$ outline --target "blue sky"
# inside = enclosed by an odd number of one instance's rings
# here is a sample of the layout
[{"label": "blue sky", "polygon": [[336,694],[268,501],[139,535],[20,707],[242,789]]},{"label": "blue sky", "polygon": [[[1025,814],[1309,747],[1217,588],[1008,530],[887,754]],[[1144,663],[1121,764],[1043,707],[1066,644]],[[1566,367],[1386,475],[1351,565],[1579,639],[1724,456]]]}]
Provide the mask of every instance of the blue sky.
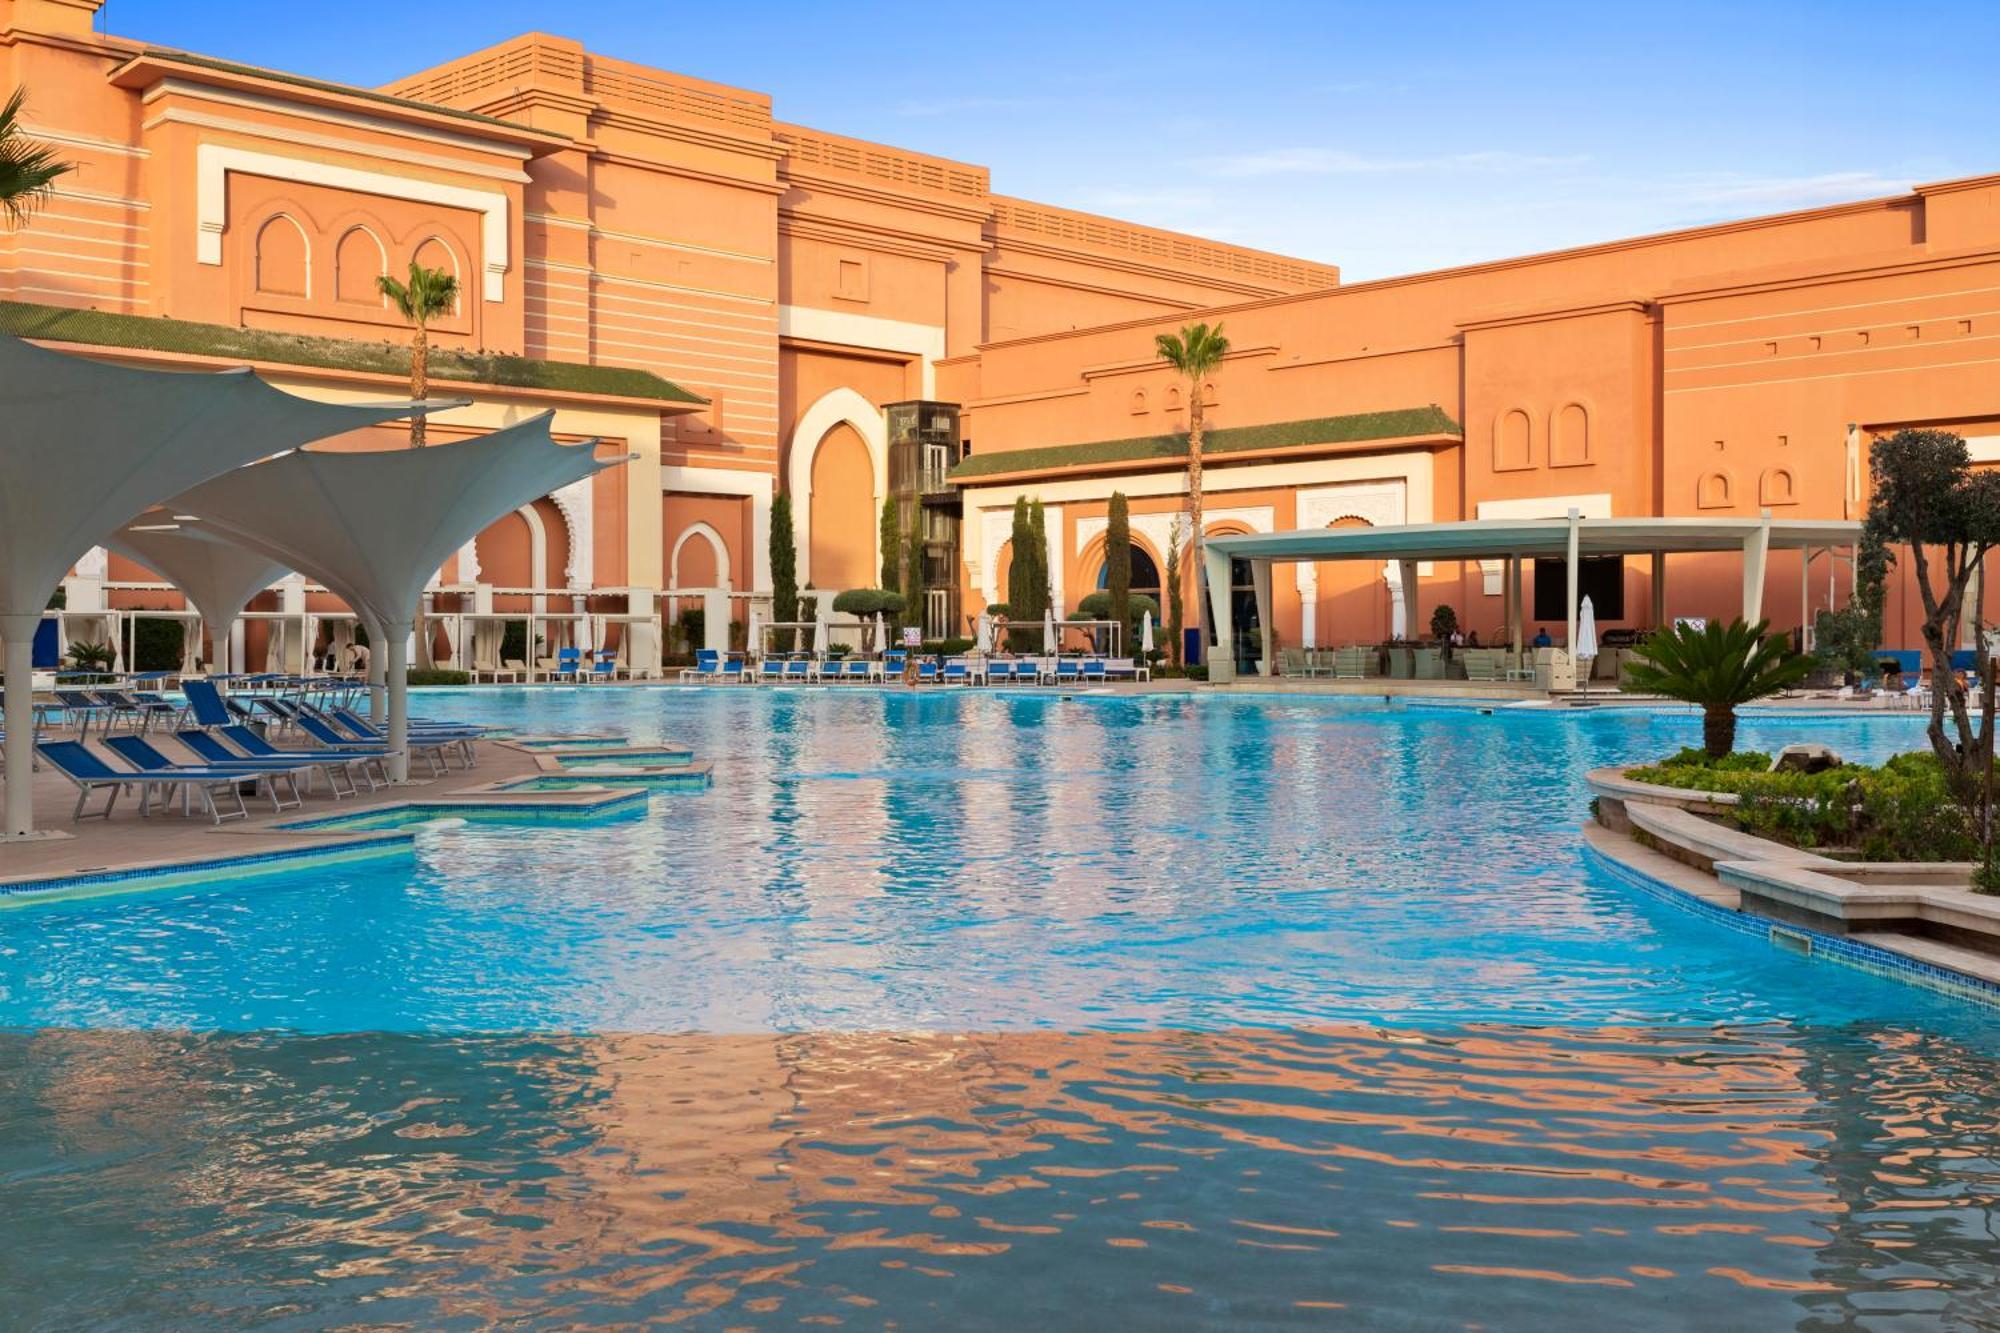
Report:
[{"label": "blue sky", "polygon": [[516,0],[337,0],[337,26],[286,22],[267,0],[110,0],[102,13],[112,33],[362,85],[379,83],[537,27],[578,39],[598,51],[772,94],[779,118],[988,165],[996,190],[1340,264],[1351,281],[1903,190],[1911,183],[2000,170],[2000,4],[1471,5],[1217,4],[1199,5],[700,4],[699,0],[598,0],[562,7]]}]

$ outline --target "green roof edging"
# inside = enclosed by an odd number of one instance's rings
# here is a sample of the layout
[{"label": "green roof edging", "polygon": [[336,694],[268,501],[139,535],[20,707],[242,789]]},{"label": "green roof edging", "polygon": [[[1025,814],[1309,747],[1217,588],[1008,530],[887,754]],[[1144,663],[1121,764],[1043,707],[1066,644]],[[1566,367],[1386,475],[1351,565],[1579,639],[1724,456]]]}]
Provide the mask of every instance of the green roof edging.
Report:
[{"label": "green roof edging", "polygon": [[[1420,407],[1208,430],[1204,436],[1204,456],[1314,445],[1351,443],[1371,440],[1459,434],[1460,426],[1441,408],[1434,404]],[[996,475],[1118,463],[1184,459],[1187,454],[1187,433],[1179,433],[972,455],[951,471],[949,480],[963,482]]]},{"label": "green roof edging", "polygon": [[[22,302],[0,301],[0,333],[31,339],[212,357],[234,361],[260,362],[407,377],[411,364],[407,345],[304,335]],[[428,366],[432,379],[525,389],[702,404],[708,401],[647,370],[553,361],[507,354],[432,347]]]},{"label": "green roof edging", "polygon": [[146,47],[140,55],[244,77],[249,77],[391,105],[516,131],[564,138],[568,136],[472,111],[308,76],[276,71],[163,47]]}]

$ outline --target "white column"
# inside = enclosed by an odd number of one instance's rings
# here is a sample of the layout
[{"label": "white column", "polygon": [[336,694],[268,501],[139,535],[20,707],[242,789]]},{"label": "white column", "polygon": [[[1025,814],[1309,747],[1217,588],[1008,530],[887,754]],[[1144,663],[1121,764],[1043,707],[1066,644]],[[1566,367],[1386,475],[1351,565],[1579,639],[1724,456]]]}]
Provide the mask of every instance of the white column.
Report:
[{"label": "white column", "polygon": [[1743,619],[1753,626],[1762,619],[1762,603],[1767,570],[1771,516],[1770,511],[1765,509],[1759,526],[1743,542]]},{"label": "white column", "polygon": [[1311,561],[1303,561],[1298,565],[1295,579],[1301,602],[1301,647],[1307,649],[1317,649],[1317,564]]},{"label": "white column", "polygon": [[1400,592],[1399,605],[1403,628],[1394,636],[1400,638],[1416,638],[1423,630],[1418,621],[1418,562],[1411,560],[1397,561],[1397,581]]},{"label": "white column", "polygon": [[10,839],[33,835],[33,757],[34,722],[32,669],[34,635],[40,620],[39,614],[11,614],[0,617],[0,637],[4,637],[4,696],[6,706],[4,836]]},{"label": "white column", "polygon": [[1521,556],[1514,554],[1508,557],[1508,570],[1507,575],[1511,604],[1509,628],[1511,637],[1511,652],[1517,656],[1523,651],[1524,643],[1523,627],[1524,617],[1522,569],[1523,561]]},{"label": "white column", "polygon": [[1567,546],[1566,571],[1566,636],[1563,646],[1566,652],[1573,654],[1577,637],[1579,607],[1580,511],[1572,507],[1567,514],[1569,524]]},{"label": "white column", "polygon": [[1206,608],[1212,618],[1216,643],[1212,650],[1204,645],[1210,681],[1216,683],[1231,683],[1235,677],[1233,638],[1233,612],[1230,584],[1230,562],[1228,556],[1203,543],[1202,551],[1207,597],[1198,599],[1198,604]]},{"label": "white column", "polygon": [[[388,717],[387,730],[389,751],[388,768],[392,784],[406,784],[409,775],[407,674],[408,664],[407,640],[403,628],[399,626],[386,635],[386,674]],[[371,664],[377,655],[371,653]]]}]

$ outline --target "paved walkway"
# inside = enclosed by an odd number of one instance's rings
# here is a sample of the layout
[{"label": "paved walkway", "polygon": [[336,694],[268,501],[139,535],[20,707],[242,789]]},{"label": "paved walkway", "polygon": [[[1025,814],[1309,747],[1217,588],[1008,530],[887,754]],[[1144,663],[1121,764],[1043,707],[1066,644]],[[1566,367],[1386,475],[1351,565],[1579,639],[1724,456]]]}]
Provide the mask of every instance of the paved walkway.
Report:
[{"label": "paved walkway", "polygon": [[[267,799],[246,797],[252,817],[215,827],[205,815],[181,816],[177,811],[141,818],[135,796],[122,794],[112,818],[70,822],[77,795],[75,786],[46,766],[34,775],[35,827],[75,836],[19,842],[0,841],[0,879],[125,869],[164,862],[193,861],[297,847],[299,835],[269,832],[273,824],[351,813],[417,799],[437,799],[468,788],[533,774],[537,769],[532,755],[491,743],[477,745],[477,766],[468,772],[454,769],[436,780],[417,775],[407,786],[366,792],[336,802],[328,795],[323,778],[301,807],[272,815]],[[164,750],[175,752],[173,742],[151,737]],[[103,795],[92,797],[91,809],[101,808]]]}]

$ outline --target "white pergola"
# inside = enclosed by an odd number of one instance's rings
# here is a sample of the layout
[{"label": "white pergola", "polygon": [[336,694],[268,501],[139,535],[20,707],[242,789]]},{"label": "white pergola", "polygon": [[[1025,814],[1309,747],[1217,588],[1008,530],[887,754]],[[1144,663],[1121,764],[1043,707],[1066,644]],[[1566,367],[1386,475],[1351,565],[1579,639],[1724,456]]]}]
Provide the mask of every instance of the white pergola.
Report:
[{"label": "white pergola", "polygon": [[0,640],[4,640],[6,737],[4,837],[32,836],[32,644],[36,625],[64,575],[87,551],[166,497],[232,469],[317,440],[452,404],[332,404],[301,398],[268,385],[246,369],[209,373],[136,368],[53,352],[13,337],[0,337],[0,407],[8,426],[0,451]]},{"label": "white pergola", "polygon": [[[190,514],[228,540],[314,578],[344,600],[362,619],[381,651],[371,654],[371,676],[386,680],[389,749],[406,754],[408,641],[425,583],[450,555],[494,521],[527,503],[626,459],[596,460],[594,442],[559,445],[548,432],[553,412],[545,412],[487,435],[432,447],[361,451],[301,449],[256,466],[237,469],[183,492],[169,503],[173,512]],[[406,780],[406,757],[393,760],[396,780]]]},{"label": "white pergola", "polygon": [[1585,518],[1573,509],[1563,518],[1488,520],[1368,527],[1305,529],[1266,534],[1235,534],[1208,538],[1204,546],[1204,569],[1217,641],[1209,662],[1211,682],[1235,679],[1233,608],[1229,597],[1232,559],[1251,561],[1266,662],[1271,658],[1270,566],[1277,563],[1353,560],[1387,561],[1393,566],[1410,619],[1414,624],[1419,564],[1432,561],[1504,563],[1503,591],[1513,650],[1522,649],[1522,561],[1537,558],[1564,558],[1568,571],[1566,644],[1576,643],[1579,561],[1593,556],[1652,556],[1653,624],[1665,623],[1665,564],[1668,554],[1740,553],[1743,559],[1741,612],[1747,622],[1760,619],[1771,550],[1851,547],[1860,539],[1861,523],[1838,520],[1774,522],[1768,510],[1756,518]]}]

